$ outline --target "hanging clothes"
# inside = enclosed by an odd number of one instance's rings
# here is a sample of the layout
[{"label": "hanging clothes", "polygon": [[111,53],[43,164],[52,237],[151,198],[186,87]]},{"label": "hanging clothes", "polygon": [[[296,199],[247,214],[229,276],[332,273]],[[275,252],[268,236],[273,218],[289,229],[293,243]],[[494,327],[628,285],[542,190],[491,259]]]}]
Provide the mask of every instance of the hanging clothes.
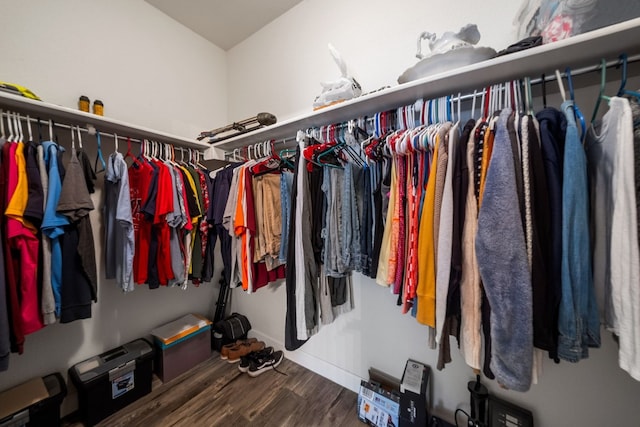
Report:
[{"label": "hanging clothes", "polygon": [[128,169],[129,182],[132,219],[134,235],[133,277],[135,284],[143,284],[147,282],[148,278],[149,249],[151,238],[152,222],[145,215],[143,209],[149,196],[149,189],[151,184],[153,171],[152,167],[143,158],[137,158]]},{"label": "hanging clothes", "polygon": [[[55,300],[52,285],[51,273],[52,265],[51,261],[52,251],[50,238],[41,232],[41,270],[40,268],[42,290],[41,309],[44,325],[54,324],[57,321],[55,311]],[[37,149],[38,167],[40,176],[43,195],[42,205],[43,215],[43,220],[48,196],[48,192],[49,182],[46,163],[45,164],[44,149],[42,144],[38,144]]]},{"label": "hanging clothes", "polygon": [[[633,121],[631,108],[628,100],[614,96],[609,103],[609,109],[598,126],[590,128],[587,138],[588,155],[591,174],[593,223],[595,231],[594,246],[594,281],[597,288],[605,326],[619,337],[619,365],[636,380],[640,380],[640,329],[637,324],[640,317],[640,292],[637,285],[640,279],[640,258],[637,235],[637,220],[633,144]],[[599,336],[591,336],[589,328],[581,341],[591,346],[599,345]],[[591,311],[576,313],[591,320]]]},{"label": "hanging clothes", "polygon": [[24,217],[29,194],[24,150],[26,145],[22,142],[10,144],[9,159],[7,197],[7,203],[5,213],[7,220],[6,236],[10,246],[10,260],[14,265],[14,279],[18,291],[22,333],[26,335],[40,330],[44,325],[42,321],[39,307],[38,284],[39,240],[37,239],[35,226]]},{"label": "hanging clothes", "polygon": [[591,260],[591,249],[588,216],[589,212],[586,155],[578,136],[572,101],[565,101],[561,106],[567,120],[567,130],[565,138],[563,174],[563,209],[562,218],[563,224],[562,243],[563,247],[562,258],[562,295],[559,313],[559,336],[558,353],[560,358],[572,362],[576,362],[588,356],[588,347],[600,347],[600,340],[598,311],[594,293]]},{"label": "hanging clothes", "polygon": [[437,367],[439,370],[444,369],[445,365],[451,362],[450,341],[449,337],[454,336],[460,345],[461,313],[461,291],[462,267],[462,237],[465,220],[465,202],[468,191],[469,173],[467,165],[467,145],[475,123],[475,119],[470,119],[464,126],[458,140],[454,139],[450,152],[452,156],[452,182],[453,202],[451,258],[445,317],[442,329],[443,338],[440,343]]},{"label": "hanging clothes", "polygon": [[450,283],[450,279],[453,243],[452,239],[454,214],[453,199],[453,183],[454,165],[459,136],[459,123],[455,123],[450,129],[445,140],[446,146],[447,159],[445,176],[440,214],[439,231],[439,236],[436,254],[436,332],[436,343],[440,344],[443,332],[446,315],[448,295],[448,291]]},{"label": "hanging clothes", "polygon": [[301,154],[302,148],[300,144],[296,150],[294,175],[293,177],[292,188],[297,190],[291,192],[290,207],[290,223],[291,225],[288,238],[287,266],[285,283],[287,299],[286,304],[285,331],[285,348],[289,351],[293,351],[301,347],[308,339],[298,339],[298,325],[302,323],[306,329],[306,323],[303,321],[299,323],[298,316],[304,316],[304,311],[298,311],[298,300],[305,295],[297,295],[298,290],[297,281],[298,277],[297,270],[298,262],[297,258],[295,225],[299,206],[297,198],[304,193],[298,193],[298,181],[300,177],[306,170],[306,162]]},{"label": "hanging clothes", "polygon": [[[3,219],[0,223],[0,258],[0,373],[9,369],[9,359],[11,348],[11,327],[9,321],[10,303],[7,299],[7,283],[5,273],[5,260],[4,253],[5,245],[4,232],[5,234]],[[0,135],[0,199],[4,201],[4,172],[3,174],[4,167],[3,148],[7,141]],[[4,202],[0,200],[0,209],[4,206]]]},{"label": "hanging clothes", "polygon": [[86,183],[86,179],[75,150],[72,150],[70,159],[56,209],[57,213],[65,215],[69,222],[64,228],[64,233],[60,238],[62,254],[62,278],[60,323],[67,323],[72,321],[91,317],[91,301],[97,302],[97,275],[96,270],[95,247],[92,228],[89,213],[94,207]]},{"label": "hanging clothes", "polygon": [[552,344],[549,353],[549,357],[559,362],[557,350],[558,342],[558,314],[561,298],[562,287],[561,283],[562,255],[562,202],[564,144],[567,122],[563,113],[554,108],[546,108],[535,115],[540,125],[540,140],[549,200],[550,220],[550,231],[548,236],[549,254],[548,263],[550,289],[552,290],[547,307],[548,319],[551,329]]},{"label": "hanging clothes", "polygon": [[135,247],[128,169],[122,154],[117,152],[110,155],[107,161],[104,183],[104,187],[105,249],[105,278],[110,279],[115,279],[117,285],[124,292],[130,292],[134,290],[133,273],[133,259]]},{"label": "hanging clothes", "polygon": [[[220,241],[220,250],[224,267],[223,272],[224,280],[227,285],[231,285],[231,273],[232,244],[231,237],[224,225],[224,213],[227,201],[230,197],[233,174],[237,167],[243,163],[234,163],[217,172],[215,177],[213,189],[213,222],[215,229],[215,235]],[[213,240],[214,246],[216,241],[215,236]]]},{"label": "hanging clothes", "polygon": [[[531,300],[531,281],[528,264],[524,231],[522,225],[520,209],[516,204],[518,200],[512,151],[507,129],[507,122],[513,112],[509,109],[505,109],[500,113],[490,166],[487,172],[483,202],[478,215],[478,230],[475,244],[478,264],[485,290],[491,306],[491,326],[492,348],[491,369],[499,383],[507,388],[519,391],[525,391],[529,389],[531,382],[533,347]],[[496,224],[501,224],[499,234],[495,229]]]}]

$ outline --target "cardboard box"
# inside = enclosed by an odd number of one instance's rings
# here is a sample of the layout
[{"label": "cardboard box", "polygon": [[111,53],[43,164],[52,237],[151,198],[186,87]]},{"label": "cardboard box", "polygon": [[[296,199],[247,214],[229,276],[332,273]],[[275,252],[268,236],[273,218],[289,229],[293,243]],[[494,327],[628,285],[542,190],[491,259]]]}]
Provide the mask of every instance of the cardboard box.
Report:
[{"label": "cardboard box", "polygon": [[428,406],[427,393],[430,370],[428,366],[422,363],[409,359],[406,363],[400,386],[400,427],[421,427],[427,425],[428,415]]},{"label": "cardboard box", "polygon": [[156,375],[164,382],[168,382],[211,357],[211,322],[207,319],[196,315],[190,314],[153,330],[152,334],[157,348],[155,368]]},{"label": "cardboard box", "polygon": [[386,391],[377,385],[363,380],[360,387],[358,398],[358,416],[360,420],[371,426],[378,427],[383,427],[398,426],[400,407],[400,396]]},{"label": "cardboard box", "polygon": [[152,368],[154,352],[153,346],[147,341],[143,339],[139,339],[79,363],[69,369],[69,376],[78,390],[79,407],[82,418],[86,425],[93,425],[152,391]]}]

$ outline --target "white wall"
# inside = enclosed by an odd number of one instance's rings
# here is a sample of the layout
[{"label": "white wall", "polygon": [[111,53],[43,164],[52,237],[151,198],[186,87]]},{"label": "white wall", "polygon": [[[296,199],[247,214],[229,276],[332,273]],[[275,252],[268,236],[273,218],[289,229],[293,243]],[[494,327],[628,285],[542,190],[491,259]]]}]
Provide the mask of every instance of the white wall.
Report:
[{"label": "white wall", "polygon": [[[319,81],[338,77],[338,72],[326,48],[327,42],[333,42],[366,92],[384,85],[394,85],[397,78],[406,68],[414,64],[415,39],[423,29],[435,32],[456,29],[467,23],[477,23],[482,35],[481,44],[500,49],[513,42],[511,23],[519,2],[493,0],[480,3],[469,0],[454,0],[446,2],[409,1],[387,2],[380,0],[370,1],[306,0],[228,52],[229,98],[229,119],[253,116],[258,111],[272,111],[280,120],[311,111],[312,100],[320,91]],[[435,367],[438,353],[427,348],[427,330],[408,315],[402,315],[395,305],[396,297],[370,279],[354,274],[355,310],[323,329],[299,350],[288,353],[288,357],[354,390],[360,378],[366,378],[371,365],[399,377],[407,358],[414,358]],[[537,426],[570,426],[631,425],[631,410],[637,403],[640,385],[617,367],[617,348],[610,335],[604,332],[602,349],[592,350],[590,358],[578,364],[544,362],[544,376],[528,393],[506,392],[487,380],[490,392],[532,410]],[[256,335],[277,346],[283,346],[286,296],[283,283],[248,295],[236,290],[233,294],[233,310],[248,314]],[[434,371],[432,381],[433,407],[450,415],[458,407],[468,408],[469,395],[465,384],[474,376],[460,357],[452,339],[454,361],[442,372]],[[595,95],[592,87],[588,94],[579,94],[578,99],[588,103],[585,113],[589,117]],[[549,100],[551,105],[558,105],[557,98]],[[555,85],[549,85],[549,91],[557,91]],[[592,84],[579,79],[581,84]]]},{"label": "white wall", "polygon": [[[26,85],[46,101],[74,108],[81,93],[105,103],[105,115],[132,123],[187,137],[194,137],[201,131],[226,123],[226,53],[141,0],[110,0],[18,1],[0,0],[3,21],[0,30],[0,80]],[[73,364],[130,340],[146,335],[154,327],[190,312],[198,312],[212,316],[214,300],[217,294],[217,281],[184,291],[172,288],[150,291],[144,286],[129,294],[121,294],[113,281],[104,280],[101,218],[103,174],[100,174],[98,192],[92,196],[96,210],[91,213],[100,278],[98,303],[93,305],[93,318],[64,325],[49,326],[27,337],[24,355],[11,355],[9,371],[0,374],[0,391],[32,377],[58,371],[64,373]],[[113,151],[113,141],[106,140],[104,150],[107,154]],[[85,147],[92,151],[93,139],[85,136]],[[69,398],[69,409],[76,404]],[[58,130],[61,137],[66,139],[64,131]]]},{"label": "white wall", "polygon": [[67,0],[59,1],[35,0],[26,2],[14,0],[0,0],[3,19],[0,40],[0,80],[27,86],[45,101],[76,109],[79,95],[87,95],[91,100],[100,99],[105,103],[105,116],[183,136],[195,138],[200,131],[225,124],[227,96],[225,52],[142,0]]},{"label": "white wall", "polygon": [[[305,0],[249,38],[228,51],[229,99],[228,115],[231,121],[253,116],[260,111],[272,112],[280,120],[311,111],[314,98],[321,92],[320,82],[334,79],[340,76],[340,72],[329,53],[326,43],[332,43],[344,58],[351,73],[366,92],[397,84],[397,78],[408,68],[415,64],[416,42],[418,35],[425,30],[439,34],[445,31],[457,31],[468,23],[476,23],[481,34],[480,46],[489,46],[499,50],[514,41],[510,25],[520,2],[501,0],[488,0],[481,3],[471,0],[437,1],[403,0],[391,2],[383,0],[326,0]],[[429,52],[426,42],[423,43],[423,53]]]}]

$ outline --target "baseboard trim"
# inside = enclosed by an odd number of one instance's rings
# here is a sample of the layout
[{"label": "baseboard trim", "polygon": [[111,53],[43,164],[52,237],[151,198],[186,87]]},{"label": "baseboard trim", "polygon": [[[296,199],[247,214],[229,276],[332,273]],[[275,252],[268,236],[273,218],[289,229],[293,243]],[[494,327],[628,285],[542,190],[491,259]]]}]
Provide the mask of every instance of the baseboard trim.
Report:
[{"label": "baseboard trim", "polygon": [[250,335],[266,342],[267,344],[283,350],[286,358],[348,389],[358,393],[360,385],[361,378],[356,375],[341,368],[331,364],[319,358],[304,351],[304,347],[294,351],[286,351],[284,348],[284,343],[268,335],[256,330],[251,329]]}]

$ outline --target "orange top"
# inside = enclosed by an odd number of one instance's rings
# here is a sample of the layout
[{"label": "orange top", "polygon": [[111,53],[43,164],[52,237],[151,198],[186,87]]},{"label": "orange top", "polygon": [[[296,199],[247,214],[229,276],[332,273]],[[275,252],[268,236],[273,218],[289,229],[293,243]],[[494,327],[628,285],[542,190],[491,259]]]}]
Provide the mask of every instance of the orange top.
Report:
[{"label": "orange top", "polygon": [[420,220],[418,250],[419,255],[418,270],[418,283],[416,291],[418,302],[416,320],[421,323],[429,326],[435,328],[436,281],[435,258],[434,223],[434,211],[438,152],[440,141],[440,137],[436,135],[436,142],[427,185],[422,213]]}]

